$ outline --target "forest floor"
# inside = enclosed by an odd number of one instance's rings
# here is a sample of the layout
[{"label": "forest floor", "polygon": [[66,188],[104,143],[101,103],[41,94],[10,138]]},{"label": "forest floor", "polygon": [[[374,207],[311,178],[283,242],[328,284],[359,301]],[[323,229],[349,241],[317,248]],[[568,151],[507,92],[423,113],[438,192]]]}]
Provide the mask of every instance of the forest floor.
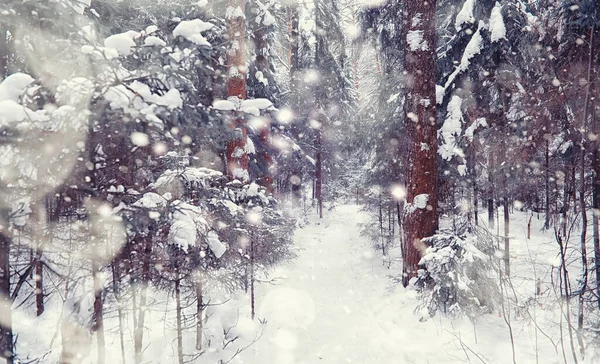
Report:
[{"label": "forest floor", "polygon": [[[257,285],[257,317],[267,321],[261,339],[232,360],[233,363],[275,363],[279,364],[346,363],[382,364],[391,363],[513,363],[512,350],[508,327],[500,311],[478,317],[473,321],[466,318],[452,320],[438,315],[430,319],[422,308],[420,295],[393,282],[392,277],[399,275],[400,264],[392,262],[390,268],[366,238],[361,237],[359,223],[368,221],[368,217],[357,205],[342,205],[326,213],[322,220],[312,216],[307,225],[296,231],[297,258],[277,268],[271,276],[276,283]],[[516,363],[556,363],[573,362],[567,325],[563,322],[561,343],[560,305],[549,287],[556,254],[555,244],[548,240],[552,233],[539,233],[540,220],[535,219],[533,231],[538,234],[527,240],[525,235],[528,216],[517,212],[512,228],[515,235],[511,253],[515,268],[514,288],[510,322],[514,334]],[[545,294],[534,301],[528,299],[534,295],[536,276],[544,282]],[[589,347],[584,361],[579,358],[579,363],[599,363],[600,357]],[[572,322],[576,322],[575,312],[571,312]]]},{"label": "forest floor", "polygon": [[[373,223],[374,219],[355,205],[342,205],[325,211],[325,219],[319,219],[310,211],[305,225],[296,229],[294,240],[297,257],[278,266],[256,286],[256,321],[250,318],[250,299],[247,293],[214,295],[207,310],[203,333],[206,350],[201,353],[195,352],[195,310],[194,299],[188,297],[184,313],[184,327],[189,328],[182,337],[186,363],[207,364],[225,363],[238,364],[336,364],[340,363],[377,364],[479,363],[486,364],[547,364],[574,363],[573,351],[577,352],[579,364],[600,364],[596,331],[600,324],[600,317],[594,302],[589,303],[585,324],[587,335],[581,336],[586,350],[582,360],[577,341],[577,297],[571,300],[570,322],[574,326],[570,333],[565,302],[558,291],[558,246],[551,231],[542,231],[543,215],[532,217],[531,239],[527,239],[527,226],[531,213],[516,211],[511,215],[510,234],[511,282],[503,294],[507,315],[498,306],[493,312],[472,318],[449,318],[439,314],[430,318],[418,291],[403,288],[394,278],[400,277],[401,265],[398,246],[390,250],[390,257],[384,259],[367,237],[360,236],[361,224]],[[63,312],[63,302],[48,302],[44,315],[36,319],[30,308],[15,309],[13,315],[19,347],[34,359],[45,356],[40,363],[57,363],[60,352],[59,325]],[[174,299],[168,292],[153,289],[147,307],[147,333],[144,337],[144,363],[177,363]],[[106,303],[107,363],[122,363],[118,332],[119,322],[115,303]],[[574,230],[569,246],[568,263],[573,292],[577,290],[581,266],[577,232]],[[125,306],[122,316],[127,363],[133,363],[133,314]],[[96,363],[95,338],[84,364]],[[509,327],[505,319],[509,319],[514,339],[514,362]],[[481,224],[488,220],[483,214]],[[593,247],[588,246],[588,252],[593,253]]]}]

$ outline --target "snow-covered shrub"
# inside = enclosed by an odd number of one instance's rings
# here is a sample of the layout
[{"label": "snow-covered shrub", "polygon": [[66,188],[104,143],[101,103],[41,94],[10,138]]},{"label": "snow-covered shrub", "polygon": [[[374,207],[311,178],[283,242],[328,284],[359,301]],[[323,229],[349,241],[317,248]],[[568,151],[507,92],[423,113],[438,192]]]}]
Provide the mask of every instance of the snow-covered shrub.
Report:
[{"label": "snow-covered shrub", "polygon": [[415,285],[422,290],[429,313],[433,316],[437,311],[453,316],[467,315],[472,316],[493,310],[499,296],[499,291],[495,278],[495,269],[490,257],[477,248],[478,237],[474,235],[464,236],[459,236],[447,234],[438,234],[424,240],[429,246],[419,263],[423,268],[416,279]]}]

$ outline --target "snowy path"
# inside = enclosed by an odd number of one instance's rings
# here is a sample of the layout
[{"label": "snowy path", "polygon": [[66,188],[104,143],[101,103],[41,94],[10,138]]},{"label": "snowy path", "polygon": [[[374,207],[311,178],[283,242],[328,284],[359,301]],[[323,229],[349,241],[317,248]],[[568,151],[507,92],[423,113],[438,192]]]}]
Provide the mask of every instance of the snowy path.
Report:
[{"label": "snowy path", "polygon": [[[420,316],[416,309],[420,301],[415,292],[398,286],[390,293],[390,275],[398,275],[397,271],[388,269],[366,239],[360,236],[358,224],[368,218],[359,211],[359,206],[338,206],[334,211],[328,211],[325,218],[317,225],[318,219],[312,219],[309,225],[296,231],[295,241],[298,257],[277,269],[271,277],[280,277],[276,285],[262,284],[257,287],[257,318],[268,320],[263,337],[248,349],[236,357],[231,363],[258,364],[309,364],[318,363],[331,364],[346,363],[369,364],[417,364],[483,362],[491,364],[512,363],[510,340],[507,329],[500,313],[480,316],[475,325],[466,318],[451,320],[438,315],[432,318]],[[563,363],[558,350],[540,334],[535,338],[534,327],[525,320],[513,321],[516,338],[517,363]],[[584,363],[597,363],[598,358],[591,355]],[[557,332],[554,326],[545,326],[546,333]],[[538,311],[538,315],[549,315],[556,311]],[[537,347],[533,340],[539,340]],[[477,359],[471,350],[477,353]]]},{"label": "snowy path", "polygon": [[277,270],[274,275],[284,279],[277,285],[260,285],[257,296],[258,317],[266,317],[267,325],[263,338],[243,355],[245,362],[268,363],[341,363],[345,362],[366,363],[382,363],[384,353],[374,340],[380,337],[373,332],[382,330],[372,310],[381,304],[389,281],[387,275],[391,272],[383,266],[381,260],[374,257],[372,250],[360,236],[357,224],[363,218],[357,206],[340,206],[318,225],[313,222],[296,233],[296,242],[298,249],[298,258]]}]

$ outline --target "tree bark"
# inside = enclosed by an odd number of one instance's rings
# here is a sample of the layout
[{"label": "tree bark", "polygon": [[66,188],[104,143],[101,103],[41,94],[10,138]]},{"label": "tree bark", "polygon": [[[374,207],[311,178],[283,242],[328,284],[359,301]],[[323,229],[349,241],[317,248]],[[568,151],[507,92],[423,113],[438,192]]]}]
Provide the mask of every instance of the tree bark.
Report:
[{"label": "tree bark", "polygon": [[[405,3],[405,14],[402,39],[407,39],[409,34],[422,34],[422,41],[417,48],[412,44],[404,44],[407,50],[405,65],[408,76],[404,108],[406,131],[410,139],[409,156],[406,174],[407,182],[407,201],[412,204],[404,216],[403,283],[406,287],[412,278],[417,276],[421,257],[424,250],[422,239],[434,235],[438,228],[437,201],[437,146],[435,57],[436,35],[436,0],[430,1],[411,1]],[[420,200],[427,199],[426,207],[420,208],[415,203],[415,199],[418,195]],[[413,21],[418,18],[422,21]]]},{"label": "tree bark", "polygon": [[[6,358],[6,364],[13,364],[14,360],[14,350],[12,326],[12,307],[10,277],[10,256],[11,238],[7,229],[0,227],[0,318],[0,357]],[[8,212],[0,209],[0,226],[7,224],[8,218]]]},{"label": "tree bark", "polygon": [[[582,137],[580,169],[580,208],[582,216],[581,245],[582,273],[582,283],[579,295],[578,335],[581,356],[585,356],[585,348],[583,344],[582,333],[584,322],[584,294],[587,289],[588,279],[587,244],[586,246],[588,222],[585,195],[585,171],[586,148],[585,141],[588,136],[584,134]],[[588,120],[591,97],[591,88],[593,64],[594,42],[594,35],[595,27],[593,24],[590,31],[589,54],[589,58],[588,71],[584,112],[582,123],[582,132],[586,130]]]},{"label": "tree bark", "polygon": [[494,156],[490,151],[488,170],[488,182],[489,186],[487,206],[488,208],[488,226],[491,232],[494,227],[494,210],[495,212],[494,203]]},{"label": "tree bark", "polygon": [[152,250],[152,241],[150,237],[145,237],[144,246],[142,268],[142,278],[139,303],[139,314],[134,333],[134,339],[135,361],[137,363],[141,363],[141,355],[143,343],[143,335],[144,331],[146,307],[148,284],[150,280],[150,258]]},{"label": "tree bark", "polygon": [[112,280],[113,292],[117,306],[117,310],[119,327],[119,340],[121,352],[122,363],[125,364],[126,362],[124,338],[123,311],[121,304],[121,298],[119,290],[120,276],[119,262],[118,260],[111,263],[112,276]]},{"label": "tree bark", "polygon": [[44,300],[43,277],[43,263],[41,259],[42,257],[42,246],[45,238],[43,226],[46,220],[45,210],[42,202],[40,201],[36,208],[36,215],[34,220],[35,226],[35,244],[36,244],[33,263],[34,265],[35,298],[36,304],[36,315],[41,316],[44,311]]},{"label": "tree bark", "polygon": [[176,311],[176,319],[177,341],[178,364],[184,364],[183,351],[182,315],[181,297],[180,280],[179,273],[177,273],[177,277],[175,281],[175,289]]},{"label": "tree bark", "polygon": [[[325,95],[323,85],[317,85],[315,94],[317,110],[317,119],[320,125],[315,129],[315,147],[316,153],[315,157],[316,161],[315,166],[315,197],[317,201],[317,210],[320,218],[323,218],[323,202],[322,189],[323,175],[322,171],[323,157],[323,144],[322,138],[323,130],[327,117],[323,111],[323,105],[321,102],[325,99]],[[316,0],[315,3],[315,9],[316,39],[314,63],[318,67],[323,67],[321,54],[324,49],[324,34],[321,33],[325,30],[324,29],[319,16],[320,1]]]},{"label": "tree bark", "polygon": [[[271,121],[270,116],[266,115],[264,118],[264,122],[259,133],[259,137],[262,147],[261,158],[259,161],[264,164],[264,175],[261,175],[256,182],[266,188],[269,192],[273,192],[273,177],[271,171],[271,166],[273,165],[273,161],[269,152],[271,125]],[[260,26],[254,33],[254,39],[256,59],[255,62],[256,69],[264,73],[262,74],[270,73],[272,69],[269,59],[269,52],[270,46],[265,26]],[[270,95],[264,93],[260,94],[254,94],[254,97],[261,98],[268,98]]]},{"label": "tree bark", "polygon": [[8,66],[9,54],[8,33],[8,29],[4,24],[0,24],[0,83],[8,74]]},{"label": "tree bark", "polygon": [[[472,198],[471,201],[473,216],[473,222],[469,229],[471,229],[478,226],[478,191],[477,178],[476,157],[475,136],[469,147],[469,155],[467,159],[467,167],[469,171],[470,175],[470,181]],[[471,218],[471,211],[469,214],[469,221]]]},{"label": "tree bark", "polygon": [[[229,7],[239,10],[228,14],[227,22],[228,28],[228,38],[231,43],[228,53],[228,71],[227,90],[229,98],[236,97],[240,100],[244,100],[247,96],[246,85],[246,47],[245,0],[229,0]],[[233,130],[233,135],[227,144],[227,156],[226,154],[228,176],[230,180],[237,179],[247,182],[249,181],[249,159],[246,151],[247,135],[246,122],[241,118],[236,118],[231,127]]]},{"label": "tree bark", "polygon": [[550,228],[550,179],[549,175],[550,171],[549,160],[549,141],[550,140],[546,139],[545,144],[545,212],[544,229],[546,230]]},{"label": "tree bark", "polygon": [[504,253],[505,269],[505,273],[506,277],[510,277],[510,239],[509,237],[510,229],[509,222],[510,224],[509,209],[509,204],[508,197],[505,195],[503,203],[504,225]]},{"label": "tree bark", "polygon": [[251,315],[251,319],[254,320],[255,316],[255,270],[254,263],[255,245],[254,236],[251,236],[250,239],[250,291]]},{"label": "tree bark", "polygon": [[593,153],[593,175],[594,177],[592,194],[593,202],[593,235],[594,245],[595,261],[596,283],[596,288],[598,300],[598,307],[600,310],[600,229],[599,225],[600,203],[600,149],[597,141]]},{"label": "tree bark", "polygon": [[202,283],[200,275],[196,274],[195,278],[195,282],[196,300],[197,298],[196,307],[197,312],[196,315],[196,350],[202,350],[203,336],[203,313],[204,307],[203,296]]},{"label": "tree bark", "polygon": [[[92,256],[91,261],[94,292],[95,297],[93,306],[94,310],[94,330],[97,334],[97,364],[105,364],[105,352],[106,348],[105,341],[103,315],[103,296],[102,298],[103,291],[102,284],[100,280],[100,276],[101,268],[99,260],[98,241],[92,241]],[[98,240],[98,237],[91,237],[95,240]]]},{"label": "tree bark", "polygon": [[322,185],[322,180],[323,176],[322,171],[322,133],[320,127],[316,132],[316,136],[315,143],[316,153],[315,190],[315,196],[317,200],[317,210],[320,218],[323,218],[323,208]]}]

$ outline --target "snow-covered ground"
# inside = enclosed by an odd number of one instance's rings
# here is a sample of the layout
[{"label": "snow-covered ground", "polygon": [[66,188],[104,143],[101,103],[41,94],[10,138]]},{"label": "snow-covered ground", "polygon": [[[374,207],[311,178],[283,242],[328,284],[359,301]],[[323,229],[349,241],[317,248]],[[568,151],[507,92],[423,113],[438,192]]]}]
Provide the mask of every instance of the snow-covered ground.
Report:
[{"label": "snow-covered ground", "polygon": [[[243,291],[232,296],[211,294],[210,306],[206,310],[203,338],[205,351],[195,351],[194,308],[193,297],[188,299],[184,314],[183,348],[187,362],[198,364],[216,364],[220,362],[243,364],[269,364],[356,363],[360,364],[497,363],[513,363],[510,334],[501,310],[471,319],[465,318],[429,317],[417,292],[403,287],[391,279],[400,275],[400,261],[393,259],[390,265],[365,237],[361,236],[359,224],[371,218],[356,205],[343,205],[326,212],[322,220],[311,214],[306,225],[297,229],[294,237],[297,258],[278,266],[256,289],[256,321],[250,320],[250,298]],[[511,216],[511,253],[512,287],[504,291],[514,337],[516,363],[574,363],[565,312],[566,307],[553,285],[556,280],[558,247],[551,232],[542,232],[543,216],[532,218],[531,239],[527,239],[527,222],[531,213],[515,211]],[[152,290],[147,308],[147,331],[144,337],[143,363],[177,363],[174,301],[171,293]],[[13,318],[18,323],[19,347],[35,358],[45,355],[46,362],[56,362],[60,353],[59,322],[64,309],[62,304],[48,302],[46,313],[37,319],[26,309],[16,309]],[[121,363],[116,306],[112,301],[106,304],[107,362]],[[124,344],[128,363],[133,361],[133,318],[129,307],[123,307]],[[600,356],[594,346],[592,337],[585,337],[586,355],[578,364],[600,364]],[[570,262],[572,282],[575,291],[579,272],[576,258],[577,236],[569,243],[574,252]],[[85,363],[95,363],[95,336]],[[598,316],[586,318],[586,326],[598,327]],[[576,327],[576,304],[572,300],[571,323]],[[574,347],[579,351],[574,327],[573,332]],[[542,295],[534,294],[539,283]]]},{"label": "snow-covered ground", "polygon": [[[296,231],[298,258],[275,270],[276,284],[260,284],[257,289],[257,317],[267,321],[262,338],[234,359],[234,363],[266,363],[289,364],[328,363],[445,363],[475,362],[486,363],[513,363],[511,345],[508,328],[500,312],[479,317],[473,322],[466,318],[452,320],[438,316],[430,318],[421,312],[419,294],[392,283],[390,277],[398,274],[398,266],[387,267],[369,242],[360,236],[357,224],[369,218],[357,206],[345,205],[328,212],[323,220],[312,218],[307,226]],[[551,282],[549,274],[555,261],[556,244],[551,241],[551,234],[540,233],[541,220],[533,219],[532,240],[526,240],[527,214],[517,212],[513,218],[513,259],[516,293],[525,305],[526,298],[535,294],[535,281],[532,275],[532,260],[539,264],[536,273],[544,283],[545,294],[535,303],[528,306],[527,312],[517,315],[513,305],[511,316],[517,363],[563,363],[572,361],[566,324],[563,323],[564,357],[560,345],[559,306],[549,286]],[[584,363],[599,363],[600,358],[593,349],[588,348]]]}]

